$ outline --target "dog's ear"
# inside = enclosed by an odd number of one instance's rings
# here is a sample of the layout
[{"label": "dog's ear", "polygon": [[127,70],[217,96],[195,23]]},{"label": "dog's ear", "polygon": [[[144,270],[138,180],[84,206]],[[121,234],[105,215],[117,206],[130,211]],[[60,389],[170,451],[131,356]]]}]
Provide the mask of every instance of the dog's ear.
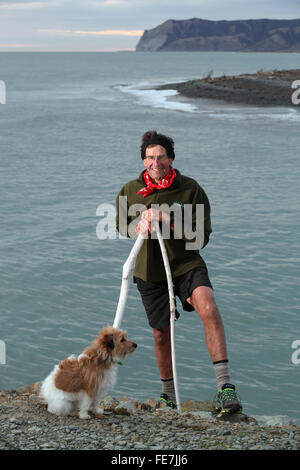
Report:
[{"label": "dog's ear", "polygon": [[108,348],[112,350],[114,349],[114,345],[113,336],[112,334],[107,334],[105,339],[105,343]]}]

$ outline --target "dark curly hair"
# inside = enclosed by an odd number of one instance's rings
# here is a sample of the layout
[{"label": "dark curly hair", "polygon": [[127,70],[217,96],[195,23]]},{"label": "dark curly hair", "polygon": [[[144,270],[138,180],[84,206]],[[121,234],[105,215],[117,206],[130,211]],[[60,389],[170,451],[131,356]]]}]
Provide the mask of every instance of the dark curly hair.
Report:
[{"label": "dark curly hair", "polygon": [[144,159],[145,157],[146,148],[149,146],[160,145],[164,147],[166,149],[168,158],[172,158],[174,161],[175,157],[174,146],[174,142],[172,138],[168,136],[159,133],[158,134],[156,130],[153,130],[145,132],[142,138],[141,151],[141,158]]}]

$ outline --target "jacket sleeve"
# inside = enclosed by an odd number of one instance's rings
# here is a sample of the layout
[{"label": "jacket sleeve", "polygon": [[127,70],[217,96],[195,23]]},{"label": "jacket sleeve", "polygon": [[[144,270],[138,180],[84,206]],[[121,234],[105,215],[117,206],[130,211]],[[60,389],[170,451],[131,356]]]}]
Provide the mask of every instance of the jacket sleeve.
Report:
[{"label": "jacket sleeve", "polygon": [[[189,204],[185,204],[182,210],[182,225],[180,228],[182,235],[182,239],[189,244],[189,249],[194,249],[198,250],[204,248],[209,241],[209,238],[212,231],[210,213],[210,204],[207,196],[204,190],[198,185],[197,185]],[[174,221],[174,235],[176,238],[176,218]]]},{"label": "jacket sleeve", "polygon": [[204,221],[203,219],[204,227],[204,242],[202,248],[203,248],[208,244],[210,235],[212,233],[211,218],[210,213],[211,215],[211,210],[209,201],[207,196],[204,190],[202,188],[201,190],[202,193],[201,198],[202,204],[204,204]]},{"label": "jacket sleeve", "polygon": [[116,201],[116,227],[119,233],[126,238],[137,239],[138,234],[135,229],[139,222],[141,217],[141,213],[145,208],[144,204],[134,203],[130,206],[130,204],[128,201],[127,188],[126,184],[121,190],[117,196]]},{"label": "jacket sleeve", "polygon": [[118,194],[116,200],[116,228],[121,235],[125,237],[129,237],[128,232],[128,228],[130,221],[128,215],[128,205],[125,187],[124,185],[123,187]]}]

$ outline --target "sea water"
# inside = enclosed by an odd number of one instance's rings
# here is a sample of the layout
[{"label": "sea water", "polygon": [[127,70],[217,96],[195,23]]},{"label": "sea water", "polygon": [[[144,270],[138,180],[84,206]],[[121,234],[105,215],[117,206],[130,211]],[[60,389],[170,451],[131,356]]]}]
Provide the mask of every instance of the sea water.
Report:
[{"label": "sea water", "polygon": [[[213,234],[203,252],[225,327],[232,380],[241,395],[245,413],[259,415],[285,415],[300,423],[299,391],[300,355],[294,347],[300,339],[299,316],[299,234],[300,230],[299,185],[300,110],[294,105],[287,107],[259,107],[180,97],[172,90],[156,91],[155,85],[203,77],[209,74],[220,75],[299,67],[300,54],[232,53],[0,53],[0,78],[6,87],[6,103],[0,105],[0,211],[1,215],[0,254],[1,342],[0,389],[11,389],[43,379],[56,364],[67,355],[80,353],[104,325],[113,323],[120,291],[122,267],[134,242],[114,237],[99,240],[96,230],[100,219],[97,208],[104,203],[113,208],[116,195],[124,184],[143,170],[139,152],[141,136],[146,130],[154,129],[172,136],[175,141],[175,168],[197,180],[205,190],[211,203]],[[155,357],[152,333],[135,285],[131,283],[122,326],[138,345],[138,350],[120,368],[117,387],[112,394],[142,399],[159,396],[162,387]],[[176,353],[180,399],[210,400],[215,392],[215,378],[206,345],[203,325],[197,314],[184,312],[178,302],[181,317],[176,324]]]}]

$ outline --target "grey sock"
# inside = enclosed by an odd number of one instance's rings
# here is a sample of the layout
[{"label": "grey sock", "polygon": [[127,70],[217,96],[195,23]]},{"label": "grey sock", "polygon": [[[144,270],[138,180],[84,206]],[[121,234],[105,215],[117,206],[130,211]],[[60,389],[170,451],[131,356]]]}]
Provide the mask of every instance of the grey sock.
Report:
[{"label": "grey sock", "polygon": [[174,384],[173,378],[168,378],[170,379],[161,379],[162,383],[162,389],[163,393],[167,394],[169,399],[175,402],[176,402],[176,398]]},{"label": "grey sock", "polygon": [[230,383],[230,374],[229,369],[228,360],[223,360],[225,361],[218,361],[213,363],[214,368],[216,376],[218,390],[222,389],[222,386],[227,383]]}]

